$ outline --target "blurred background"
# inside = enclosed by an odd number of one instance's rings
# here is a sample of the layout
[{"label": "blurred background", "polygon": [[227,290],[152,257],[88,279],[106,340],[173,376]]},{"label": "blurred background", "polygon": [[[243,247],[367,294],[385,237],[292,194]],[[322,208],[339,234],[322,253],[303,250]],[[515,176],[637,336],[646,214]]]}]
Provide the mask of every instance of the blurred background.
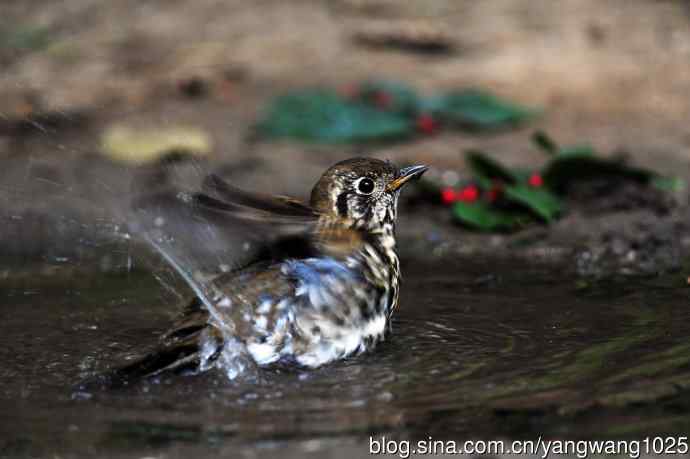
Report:
[{"label": "blurred background", "polygon": [[[496,152],[510,165],[531,165],[541,156],[529,142],[529,133],[540,128],[564,144],[588,142],[603,152],[624,151],[638,163],[664,173],[688,175],[690,63],[690,9],[684,1],[640,0],[602,2],[590,0],[552,2],[547,0],[398,2],[385,0],[350,0],[275,2],[196,1],[135,1],[107,2],[84,0],[56,1],[3,1],[0,25],[0,142],[2,202],[9,215],[38,214],[46,221],[66,215],[94,220],[91,212],[102,210],[102,200],[125,200],[129,170],[149,158],[109,150],[108,141],[123,129],[141,133],[133,142],[166,143],[165,134],[186,136],[205,163],[239,185],[304,197],[325,167],[343,158],[364,154],[400,162],[425,162],[440,170],[464,171],[463,151],[474,147]],[[324,145],[285,141],[257,142],[251,130],[273,98],[296,88],[319,86],[345,89],[371,78],[401,81],[425,94],[473,86],[524,105],[541,109],[542,116],[520,129],[485,135],[448,131],[391,144]],[[25,219],[4,228],[3,251],[40,254],[46,238],[31,233]],[[53,244],[71,245],[68,227],[64,232],[53,232]],[[82,197],[98,203],[90,211]],[[163,140],[146,137],[163,132]]]}]

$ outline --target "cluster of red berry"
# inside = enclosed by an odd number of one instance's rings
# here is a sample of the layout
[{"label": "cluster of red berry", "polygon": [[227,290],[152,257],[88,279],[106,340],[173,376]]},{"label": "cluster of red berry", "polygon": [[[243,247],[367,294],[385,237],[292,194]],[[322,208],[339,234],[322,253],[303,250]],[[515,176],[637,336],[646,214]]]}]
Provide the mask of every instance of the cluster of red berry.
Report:
[{"label": "cluster of red berry", "polygon": [[444,204],[451,204],[455,202],[473,202],[479,199],[480,195],[479,188],[475,185],[468,185],[458,190],[452,187],[446,187],[441,190],[441,199]]},{"label": "cluster of red berry", "polygon": [[418,115],[415,121],[417,130],[424,134],[430,135],[435,133],[438,127],[438,122],[434,119],[432,115],[427,113],[423,113]]},{"label": "cluster of red berry", "polygon": [[[476,201],[483,197],[488,202],[493,202],[497,200],[502,191],[502,185],[496,182],[491,188],[482,192],[478,186],[473,184],[467,185],[459,189],[452,187],[445,187],[441,189],[441,200],[444,204],[449,205],[458,202],[462,202],[471,203]],[[534,172],[528,179],[527,183],[532,187],[537,188],[543,186],[543,180],[540,174]]]}]

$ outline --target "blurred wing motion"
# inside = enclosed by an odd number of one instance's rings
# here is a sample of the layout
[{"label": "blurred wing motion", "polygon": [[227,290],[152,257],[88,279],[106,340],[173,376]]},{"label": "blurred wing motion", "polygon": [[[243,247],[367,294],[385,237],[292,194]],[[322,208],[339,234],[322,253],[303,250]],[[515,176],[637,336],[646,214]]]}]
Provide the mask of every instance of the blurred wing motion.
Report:
[{"label": "blurred wing motion", "polygon": [[318,218],[318,214],[310,207],[300,201],[288,197],[280,196],[274,196],[256,193],[250,193],[234,187],[223,180],[215,174],[210,174],[204,182],[204,191],[208,194],[226,202],[227,203],[273,214],[274,217],[281,216],[288,218],[298,218],[300,217],[309,219]]},{"label": "blurred wing motion", "polygon": [[233,187],[215,175],[210,175],[204,182],[203,192],[196,192],[168,189],[140,196],[134,200],[128,226],[131,234],[146,241],[180,274],[209,308],[217,293],[209,281],[222,273],[234,271],[261,260],[273,260],[289,257],[307,256],[312,248],[311,238],[320,216],[312,208],[294,199],[250,193]]},{"label": "blurred wing motion", "polygon": [[[139,196],[134,201],[130,212],[127,216],[129,233],[133,238],[144,241],[164,259],[166,271],[171,268],[181,276],[198,297],[187,306],[170,331],[163,335],[153,352],[132,361],[124,366],[82,382],[82,386],[97,384],[118,385],[127,381],[154,376],[165,372],[195,370],[205,362],[213,361],[221,351],[224,342],[235,331],[226,326],[227,318],[219,312],[218,304],[223,298],[240,296],[250,303],[260,285],[248,285],[246,279],[251,272],[259,272],[282,259],[309,257],[317,248],[319,239],[313,237],[320,216],[312,208],[294,199],[250,193],[231,186],[215,175],[211,175],[205,180],[202,193],[167,188]],[[244,282],[235,281],[239,276],[243,276]],[[161,269],[153,267],[155,273]],[[284,283],[289,281],[275,278]]]}]

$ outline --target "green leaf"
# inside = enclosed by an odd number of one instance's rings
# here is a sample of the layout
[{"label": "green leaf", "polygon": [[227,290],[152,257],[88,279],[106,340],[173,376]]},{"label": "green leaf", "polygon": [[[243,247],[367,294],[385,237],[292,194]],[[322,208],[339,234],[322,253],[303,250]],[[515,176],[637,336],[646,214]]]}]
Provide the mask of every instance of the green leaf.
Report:
[{"label": "green leaf", "polygon": [[664,191],[675,192],[680,192],[685,190],[687,186],[686,181],[678,177],[666,177],[657,175],[652,178],[651,183],[656,188]]},{"label": "green leaf", "polygon": [[496,180],[509,183],[517,183],[520,179],[520,175],[504,166],[481,151],[470,150],[466,154],[466,160],[470,168],[478,180],[480,180],[482,186],[490,186],[492,181]]},{"label": "green leaf", "polygon": [[545,152],[551,155],[558,155],[560,148],[556,142],[547,134],[543,131],[535,131],[532,135],[532,141],[540,148]]},{"label": "green leaf", "polygon": [[565,191],[568,185],[574,181],[595,178],[612,178],[616,177],[648,184],[662,190],[671,192],[682,191],[685,187],[685,181],[676,177],[663,177],[649,170],[630,166],[620,159],[602,158],[596,157],[596,152],[592,146],[584,144],[560,147],[544,132],[538,131],[532,135],[533,141],[541,148],[554,157],[542,172],[543,179],[549,188],[561,192]]},{"label": "green leaf", "polygon": [[452,92],[431,99],[425,103],[440,119],[454,122],[472,129],[484,130],[504,127],[522,122],[534,116],[537,111],[501,99],[489,93],[473,89]]},{"label": "green leaf", "polygon": [[43,26],[23,25],[14,28],[10,30],[0,30],[0,50],[2,48],[19,51],[38,51],[48,46],[51,42],[52,37],[50,31],[47,27]]},{"label": "green leaf", "polygon": [[[377,109],[384,109],[407,114],[413,114],[417,111],[420,101],[418,94],[412,87],[400,82],[384,80],[376,80],[363,83],[360,87],[359,95],[362,100],[369,104],[373,104]],[[380,100],[376,99],[384,94],[389,100],[389,106],[379,106]]]},{"label": "green leaf", "polygon": [[455,219],[464,224],[473,228],[484,231],[505,230],[509,230],[514,228],[520,223],[521,219],[519,216],[501,211],[492,207],[486,203],[479,201],[473,203],[457,202],[452,206],[452,212]]},{"label": "green leaf", "polygon": [[537,216],[548,222],[552,221],[562,210],[562,205],[558,197],[544,188],[536,188],[523,185],[513,185],[505,187],[504,192],[505,198],[513,202],[521,205],[527,208]]},{"label": "green leaf", "polygon": [[266,136],[275,138],[286,137],[315,142],[336,143],[376,141],[399,139],[410,136],[413,131],[412,122],[399,114],[378,110],[361,103],[344,100],[334,91],[319,89],[308,89],[294,92],[276,99],[269,108],[265,117],[257,126],[258,132]]},{"label": "green leaf", "polygon": [[551,156],[595,156],[596,153],[592,146],[586,144],[561,147],[547,134],[542,131],[535,131],[532,136],[532,140],[538,147]]},{"label": "green leaf", "polygon": [[586,154],[570,155],[559,155],[549,162],[542,172],[542,176],[546,185],[551,189],[560,192],[564,192],[572,182],[601,177],[619,177],[647,184],[655,175],[650,171],[644,169],[632,167],[619,160],[594,157]]},{"label": "green leaf", "polygon": [[592,146],[585,144],[577,145],[567,146],[560,149],[558,153],[559,156],[595,156],[596,152]]}]

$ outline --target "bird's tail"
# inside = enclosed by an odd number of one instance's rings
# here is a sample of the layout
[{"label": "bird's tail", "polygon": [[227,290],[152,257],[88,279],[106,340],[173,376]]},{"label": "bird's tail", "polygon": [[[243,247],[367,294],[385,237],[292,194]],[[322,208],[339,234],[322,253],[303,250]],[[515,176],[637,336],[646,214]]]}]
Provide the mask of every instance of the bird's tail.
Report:
[{"label": "bird's tail", "polygon": [[110,388],[126,386],[147,379],[153,378],[167,374],[192,374],[210,366],[219,356],[223,347],[223,340],[221,334],[208,324],[208,313],[202,306],[201,301],[195,300],[186,309],[171,331],[162,336],[157,346],[149,353],[139,356],[124,364],[83,380],[77,386],[80,390],[97,387],[106,387]]}]

